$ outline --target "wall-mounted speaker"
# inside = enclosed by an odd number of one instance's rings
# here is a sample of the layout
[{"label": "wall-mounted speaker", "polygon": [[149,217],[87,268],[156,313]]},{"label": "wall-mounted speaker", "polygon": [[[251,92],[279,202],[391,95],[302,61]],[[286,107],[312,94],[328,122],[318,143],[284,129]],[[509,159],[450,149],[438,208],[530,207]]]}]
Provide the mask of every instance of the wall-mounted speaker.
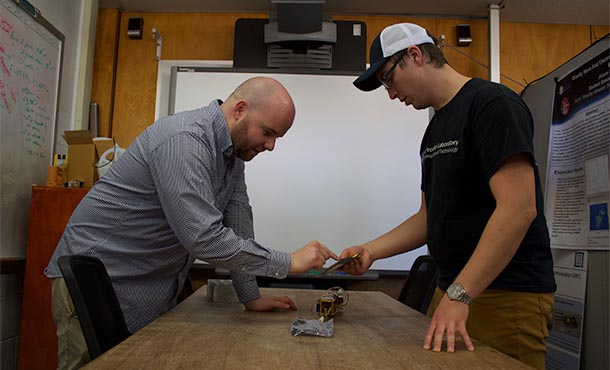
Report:
[{"label": "wall-mounted speaker", "polygon": [[471,44],[472,40],[470,28],[470,24],[457,24],[456,28],[457,36],[457,45],[460,46],[468,46]]},{"label": "wall-mounted speaker", "polygon": [[127,34],[130,39],[142,39],[143,29],[143,18],[141,17],[130,17],[128,21],[128,29]]}]

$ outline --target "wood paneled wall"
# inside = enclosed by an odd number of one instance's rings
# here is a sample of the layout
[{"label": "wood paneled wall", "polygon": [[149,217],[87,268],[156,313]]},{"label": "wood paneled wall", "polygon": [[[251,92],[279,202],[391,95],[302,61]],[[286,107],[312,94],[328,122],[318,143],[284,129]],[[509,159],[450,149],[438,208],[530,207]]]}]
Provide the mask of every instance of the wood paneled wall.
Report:
[{"label": "wood paneled wall", "polygon": [[[243,14],[233,13],[229,14],[191,13],[123,13],[121,19],[113,120],[113,135],[121,147],[126,147],[154,120],[157,71],[158,63],[156,59],[156,42],[152,36],[152,28],[156,28],[162,36],[162,59],[171,60],[181,59],[200,60],[231,60],[233,56],[234,28],[235,21],[240,18],[266,18],[267,14]],[[143,16],[143,40],[135,40],[127,38],[127,23],[130,16]],[[201,102],[205,105],[210,102]]]},{"label": "wood paneled wall", "polygon": [[114,94],[118,47],[119,25],[121,15],[118,9],[100,9],[98,13],[96,33],[96,37],[95,54],[93,68],[91,101],[98,103],[99,120],[98,127],[98,136],[105,137],[110,137],[112,133],[113,100]]},{"label": "wood paneled wall", "polygon": [[[127,147],[154,119],[157,75],[156,42],[152,36],[152,28],[156,28],[163,37],[162,60],[231,60],[233,56],[234,24],[238,18],[267,18],[268,14],[212,13],[120,13],[116,10],[101,9],[98,23],[98,39],[96,43],[93,96],[100,105],[100,134],[105,134],[111,128],[112,135],[122,147]],[[500,71],[503,76],[500,81],[518,93],[526,84],[548,73],[573,57],[610,31],[608,26],[566,25],[500,22]],[[456,46],[455,26],[459,23],[470,23],[473,40],[470,46],[454,49],[447,47],[443,49],[449,62],[459,72],[473,77],[488,78],[489,72],[487,66],[489,62],[488,25],[487,20],[477,20],[388,16],[334,15],[335,20],[360,20],[367,24],[367,46],[385,26],[399,22],[411,22],[420,24],[436,36],[445,35],[447,45]],[[143,39],[135,40],[127,38],[127,21],[131,16],[140,16],[144,18]],[[116,43],[118,48],[114,70],[109,70]],[[117,22],[120,30],[114,41],[109,36],[116,33]],[[115,78],[116,82],[112,85],[108,82]]]}]

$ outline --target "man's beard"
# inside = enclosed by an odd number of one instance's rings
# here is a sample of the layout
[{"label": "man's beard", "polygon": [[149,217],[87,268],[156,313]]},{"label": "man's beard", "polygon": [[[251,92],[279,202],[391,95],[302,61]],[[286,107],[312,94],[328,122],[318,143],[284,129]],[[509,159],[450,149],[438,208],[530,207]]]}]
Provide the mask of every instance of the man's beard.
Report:
[{"label": "man's beard", "polygon": [[254,156],[250,155],[253,150],[253,148],[248,147],[247,138],[247,129],[248,123],[245,119],[240,122],[232,136],[233,148],[233,156],[241,159],[245,161],[251,160],[257,153],[255,152]]}]

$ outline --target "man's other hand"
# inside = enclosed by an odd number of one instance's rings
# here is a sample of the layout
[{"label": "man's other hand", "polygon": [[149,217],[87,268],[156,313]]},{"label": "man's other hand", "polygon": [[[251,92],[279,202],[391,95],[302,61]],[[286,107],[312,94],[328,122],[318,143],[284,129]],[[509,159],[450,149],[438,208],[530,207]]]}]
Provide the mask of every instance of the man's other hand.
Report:
[{"label": "man's other hand", "polygon": [[304,273],[311,269],[318,269],[322,268],[328,259],[331,258],[338,260],[338,256],[322,244],[314,240],[295,252],[291,253],[291,261],[289,273]]}]

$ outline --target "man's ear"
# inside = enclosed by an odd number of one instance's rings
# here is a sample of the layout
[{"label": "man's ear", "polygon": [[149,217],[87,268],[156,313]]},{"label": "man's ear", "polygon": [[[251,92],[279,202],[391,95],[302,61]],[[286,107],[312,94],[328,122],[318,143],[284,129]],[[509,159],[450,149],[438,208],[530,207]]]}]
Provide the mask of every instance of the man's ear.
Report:
[{"label": "man's ear", "polygon": [[234,106],[232,113],[232,115],[235,121],[238,121],[242,119],[245,115],[247,111],[248,107],[248,103],[244,100],[239,100]]},{"label": "man's ear", "polygon": [[407,53],[409,59],[413,60],[416,64],[420,64],[423,60],[423,56],[422,52],[420,48],[416,46],[412,46],[408,48]]}]

